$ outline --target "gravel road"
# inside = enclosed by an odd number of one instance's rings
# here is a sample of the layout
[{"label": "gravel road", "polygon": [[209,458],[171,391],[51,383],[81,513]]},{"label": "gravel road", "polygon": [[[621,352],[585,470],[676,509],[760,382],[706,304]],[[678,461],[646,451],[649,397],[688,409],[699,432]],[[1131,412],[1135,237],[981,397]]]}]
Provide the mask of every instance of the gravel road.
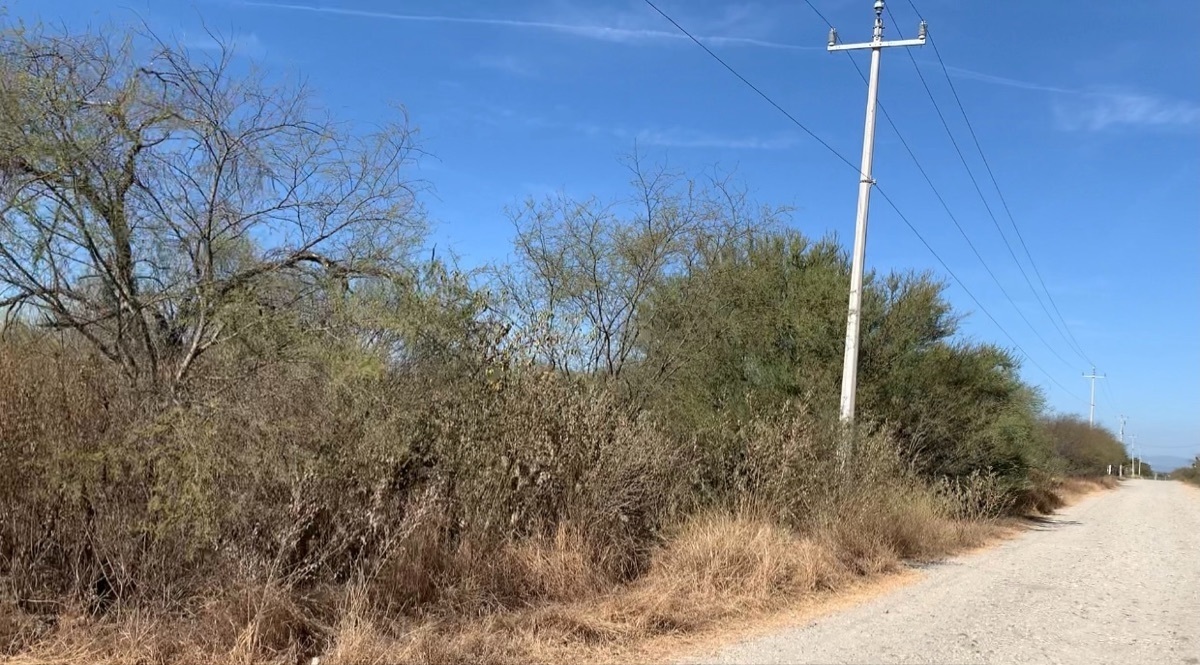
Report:
[{"label": "gravel road", "polygon": [[755,664],[780,663],[1054,663],[1058,664],[1153,663],[1200,665],[1200,491],[1176,482],[1128,481],[1121,489],[1088,497],[1025,534],[982,552],[929,566],[920,581],[840,613],[780,633],[724,647],[717,652],[695,655],[685,663]]}]

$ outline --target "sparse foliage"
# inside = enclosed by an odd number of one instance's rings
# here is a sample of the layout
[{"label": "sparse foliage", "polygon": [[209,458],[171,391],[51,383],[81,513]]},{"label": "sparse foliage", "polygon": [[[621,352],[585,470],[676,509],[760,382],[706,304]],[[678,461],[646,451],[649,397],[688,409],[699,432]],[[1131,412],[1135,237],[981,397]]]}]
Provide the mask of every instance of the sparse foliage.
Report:
[{"label": "sparse foliage", "polygon": [[1172,478],[1200,485],[1200,456],[1197,456],[1191,466],[1178,469],[1172,472],[1171,476]]},{"label": "sparse foliage", "polygon": [[543,332],[536,350],[539,360],[560,371],[618,377],[633,360],[646,360],[638,345],[654,314],[645,305],[668,279],[687,271],[729,246],[779,224],[786,209],[754,208],[745,194],[726,178],[711,178],[704,182],[688,179],[660,167],[648,167],[637,154],[627,159],[633,193],[627,200],[607,203],[594,199],[575,199],[563,194],[540,201],[529,201],[511,213],[515,228],[516,265],[507,267],[499,275],[506,299],[506,312],[515,324]]},{"label": "sparse foliage", "polygon": [[115,45],[103,38],[5,30],[0,41],[0,307],[23,313],[43,326],[77,333],[120,367],[127,378],[147,386],[183,382],[199,357],[223,341],[253,334],[267,312],[324,288],[334,298],[357,277],[394,275],[423,228],[413,184],[405,176],[414,148],[411,132],[401,122],[371,135],[353,134],[312,107],[304,90],[270,86],[254,75],[236,75],[230,51],[200,58],[156,40],[139,42],[150,54],[136,56],[132,42]]}]

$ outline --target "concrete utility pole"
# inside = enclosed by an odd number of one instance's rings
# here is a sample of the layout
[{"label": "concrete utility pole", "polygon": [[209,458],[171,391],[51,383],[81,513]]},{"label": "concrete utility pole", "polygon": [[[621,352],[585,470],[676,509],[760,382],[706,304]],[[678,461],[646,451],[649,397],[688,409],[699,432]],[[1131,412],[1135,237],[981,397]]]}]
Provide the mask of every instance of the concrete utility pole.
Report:
[{"label": "concrete utility pole", "polygon": [[1137,434],[1132,435],[1131,460],[1132,473],[1133,477],[1140,477],[1140,461],[1136,456],[1136,450]]},{"label": "concrete utility pole", "polygon": [[1083,378],[1091,380],[1091,392],[1089,416],[1089,426],[1094,428],[1095,396],[1095,392],[1096,380],[1106,378],[1106,375],[1096,375],[1096,368],[1093,366],[1091,375],[1085,374],[1084,373]]},{"label": "concrete utility pole", "polygon": [[1125,415],[1119,415],[1120,423],[1119,440],[1124,450],[1125,438],[1125,426],[1128,419]]},{"label": "concrete utility pole", "polygon": [[883,41],[883,0],[876,0],[874,4],[875,17],[873,39],[870,43],[839,44],[836,29],[831,28],[828,43],[828,52],[871,49],[871,58],[857,210],[843,372],[841,389],[840,416],[843,423],[850,424],[854,422],[858,362],[862,291],[865,259],[865,248],[871,187],[876,183],[872,177],[873,154],[881,55],[882,48],[925,45],[927,26],[922,20],[916,39]]}]

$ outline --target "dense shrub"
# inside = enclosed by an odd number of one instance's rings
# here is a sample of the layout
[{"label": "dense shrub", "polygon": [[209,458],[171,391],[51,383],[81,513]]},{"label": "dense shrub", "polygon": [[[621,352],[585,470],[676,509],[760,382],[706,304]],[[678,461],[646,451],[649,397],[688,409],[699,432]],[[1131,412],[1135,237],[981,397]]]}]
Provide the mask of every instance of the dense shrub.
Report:
[{"label": "dense shrub", "polygon": [[1060,414],[1044,418],[1043,425],[1055,455],[1060,459],[1068,473],[1083,475],[1099,475],[1107,473],[1107,467],[1128,464],[1127,451],[1112,433],[1103,427],[1091,427],[1082,417],[1066,414]]},{"label": "dense shrub", "polygon": [[608,390],[535,369],[521,371],[496,363],[484,377],[442,376],[436,384],[414,372],[335,380],[334,368],[319,364],[279,367],[229,387],[218,397],[187,405],[135,404],[105,364],[42,339],[0,346],[3,474],[4,512],[0,521],[0,575],[19,598],[47,600],[69,595],[95,603],[169,591],[174,599],[188,598],[215,577],[238,574],[308,583],[340,581],[409,547],[406,537],[429,538],[449,549],[467,546],[483,552],[515,539],[552,536],[562,524],[578,529],[602,567],[616,580],[638,572],[664,519],[685,509],[687,451],[657,432],[647,420],[628,414]]},{"label": "dense shrub", "polygon": [[[643,391],[653,397],[648,406],[685,432],[697,432],[718,448],[728,420],[755,418],[778,411],[791,401],[802,400],[816,415],[827,419],[837,410],[849,265],[841,248],[829,241],[811,242],[796,233],[764,233],[724,245],[710,262],[698,262],[685,272],[665,280],[648,304],[643,341],[645,364],[654,374],[632,372],[633,380],[652,384]],[[1037,418],[1041,405],[1040,395],[1017,376],[1018,364],[1001,348],[955,341],[956,318],[942,294],[945,286],[926,275],[868,276],[865,295],[859,404],[859,420],[894,437],[904,454],[928,479],[990,474],[1014,495],[1027,489],[1030,470],[1047,464],[1050,458]]]},{"label": "dense shrub", "polygon": [[1172,478],[1200,485],[1200,455],[1193,462],[1191,466],[1174,470],[1171,474]]}]

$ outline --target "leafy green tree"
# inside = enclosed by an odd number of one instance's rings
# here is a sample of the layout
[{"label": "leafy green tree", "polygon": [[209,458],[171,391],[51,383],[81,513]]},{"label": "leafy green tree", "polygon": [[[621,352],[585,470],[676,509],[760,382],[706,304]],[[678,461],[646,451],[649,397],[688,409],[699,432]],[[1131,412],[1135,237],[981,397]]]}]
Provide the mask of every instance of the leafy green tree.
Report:
[{"label": "leafy green tree", "polygon": [[1047,461],[1036,419],[1041,407],[1041,396],[1019,379],[1017,363],[1007,351],[988,345],[977,345],[959,341],[938,343],[930,348],[916,352],[879,381],[878,398],[869,402],[869,407],[879,418],[894,425],[911,452],[927,472],[937,475],[965,476],[976,470],[989,470],[1018,482],[1025,479],[1030,469]]},{"label": "leafy green tree", "polygon": [[1112,432],[1102,427],[1092,427],[1081,417],[1069,414],[1057,414],[1043,419],[1042,426],[1048,437],[1054,454],[1064,462],[1066,471],[1071,474],[1088,475],[1106,473],[1109,465],[1116,466],[1128,463],[1129,453]]},{"label": "leafy green tree", "polygon": [[786,400],[804,399],[817,410],[826,410],[833,402],[842,345],[840,329],[844,326],[844,274],[848,274],[842,250],[832,241],[811,242],[794,232],[775,234],[759,234],[719,250],[687,272],[666,280],[647,305],[647,327],[641,343],[646,362],[639,380],[659,383],[658,406],[670,414],[665,419],[685,430],[708,427],[724,417],[743,418],[758,410],[775,410]]},{"label": "leafy green tree", "polygon": [[[845,253],[833,240],[811,241],[794,232],[753,235],[664,282],[647,305],[643,355],[650,369],[664,367],[657,403],[666,420],[684,432],[707,431],[777,410],[789,401],[800,400],[817,416],[829,420],[836,414],[845,325],[845,295],[849,272]],[[953,340],[958,321],[943,296],[944,284],[925,274],[893,274],[885,277],[869,275],[865,286],[860,386],[861,421],[895,432],[908,453],[929,475],[964,475],[987,470],[1011,477],[1015,487],[1046,457],[1035,418],[1042,405],[1038,394],[1018,378],[1016,361],[1003,349]]]}]

